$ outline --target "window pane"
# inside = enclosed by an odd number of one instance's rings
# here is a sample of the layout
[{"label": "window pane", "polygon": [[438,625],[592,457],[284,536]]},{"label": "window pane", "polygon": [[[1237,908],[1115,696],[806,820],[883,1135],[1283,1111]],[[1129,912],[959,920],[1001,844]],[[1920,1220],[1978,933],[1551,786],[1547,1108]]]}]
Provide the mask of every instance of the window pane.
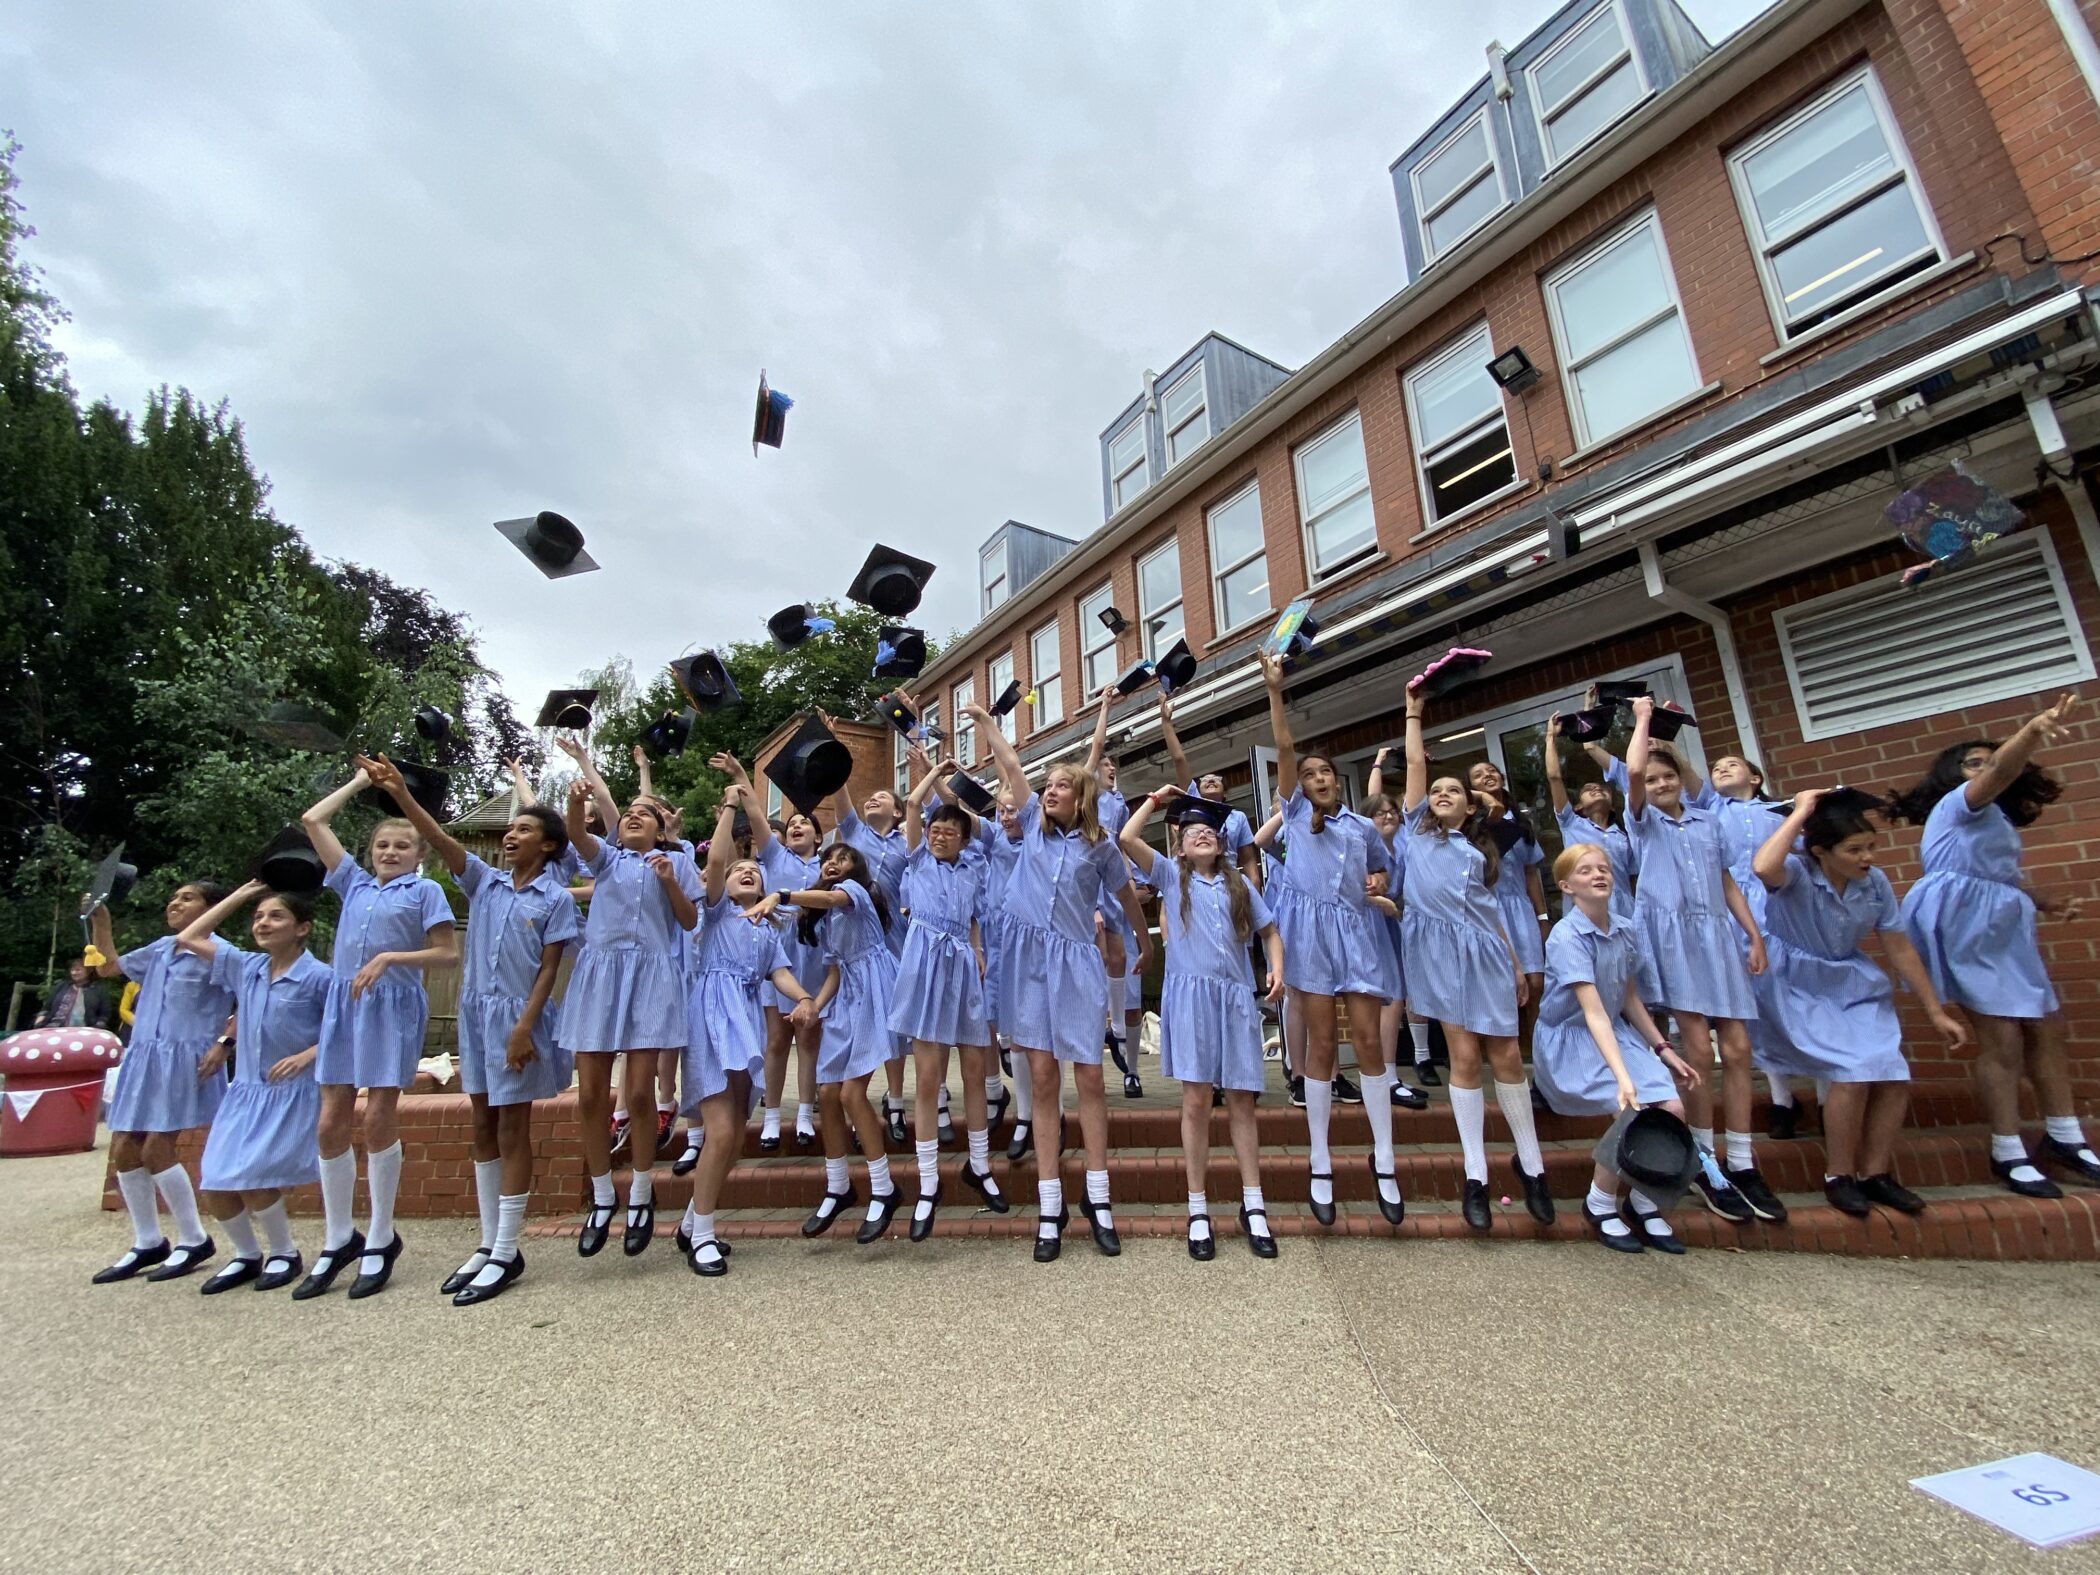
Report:
[{"label": "window pane", "polygon": [[1634,63],[1629,59],[1555,117],[1548,125],[1548,139],[1555,159],[1567,156],[1614,120],[1641,97],[1642,90]]},{"label": "window pane", "polygon": [[985,586],[985,609],[989,610],[999,605],[1008,597],[1007,580],[1002,576]]},{"label": "window pane", "polygon": [[1669,297],[1652,226],[1644,225],[1554,283],[1570,362],[1576,362],[1668,305]]},{"label": "window pane", "polygon": [[1741,163],[1758,219],[1768,239],[1783,236],[1804,221],[1828,212],[1849,196],[1870,185],[1895,167],[1865,87],[1861,84]]},{"label": "window pane", "polygon": [[1490,357],[1484,334],[1468,340],[1440,365],[1412,379],[1417,428],[1416,439],[1419,450],[1426,452],[1500,409],[1499,392],[1485,368]]},{"label": "window pane", "polygon": [[1140,419],[1127,428],[1111,442],[1110,451],[1112,473],[1121,474],[1142,456],[1144,445],[1144,424]]},{"label": "window pane", "polygon": [[1038,695],[1033,709],[1035,726],[1039,728],[1051,726],[1061,721],[1063,714],[1060,678],[1052,677],[1047,679],[1037,679],[1035,686]]},{"label": "window pane", "polygon": [[1587,440],[1592,442],[1636,422],[1691,392],[1696,386],[1694,369],[1678,318],[1674,314],[1578,371],[1572,378],[1585,415]]},{"label": "window pane", "polygon": [[1431,256],[1441,254],[1502,205],[1501,191],[1493,172],[1489,171],[1481,176],[1467,192],[1425,225]]},{"label": "window pane", "polygon": [[1219,592],[1221,629],[1231,629],[1268,611],[1271,606],[1265,555],[1257,558],[1221,578]]},{"label": "window pane", "polygon": [[1141,561],[1139,568],[1140,606],[1148,613],[1171,601],[1178,600],[1181,594],[1179,555],[1175,547],[1171,547]]},{"label": "window pane", "polygon": [[1118,675],[1115,665],[1116,653],[1114,644],[1107,644],[1087,654],[1084,665],[1084,673],[1086,692],[1085,699],[1098,693],[1103,686],[1113,681]]},{"label": "window pane", "polygon": [[1114,638],[1100,621],[1100,614],[1112,606],[1112,587],[1104,586],[1081,601],[1079,610],[1080,630],[1082,649],[1090,649]]},{"label": "window pane", "polygon": [[[995,659],[988,666],[988,701],[995,702],[1014,678],[1013,658],[1010,652]],[[1010,711],[999,719],[1001,730],[1011,742],[1015,734],[1014,712]]]},{"label": "window pane", "polygon": [[1491,160],[1484,118],[1476,118],[1461,135],[1441,152],[1417,167],[1416,177],[1424,212],[1433,210],[1468,183]]},{"label": "window pane", "polygon": [[1434,517],[1441,518],[1501,490],[1516,479],[1516,469],[1506,423],[1498,421],[1480,436],[1448,451],[1427,469]]},{"label": "window pane", "polygon": [[1141,465],[1129,475],[1116,481],[1114,489],[1114,500],[1116,508],[1120,508],[1146,491],[1150,483],[1146,468]]},{"label": "window pane", "polygon": [[1341,496],[1365,483],[1366,471],[1359,418],[1351,417],[1345,424],[1299,452],[1299,465],[1304,511],[1308,516],[1319,514]]},{"label": "window pane", "polygon": [[1837,308],[1909,263],[1926,267],[1935,255],[1906,180],[1774,254],[1772,262],[1790,326]]},{"label": "window pane", "polygon": [[1145,621],[1146,633],[1146,657],[1155,659],[1185,633],[1185,623],[1182,606],[1178,602],[1172,606],[1149,615]]},{"label": "window pane", "polygon": [[1542,112],[1551,113],[1574,91],[1625,49],[1615,13],[1608,4],[1589,19],[1533,73]]},{"label": "window pane", "polygon": [[1321,572],[1371,544],[1375,538],[1373,514],[1369,492],[1365,490],[1345,504],[1333,510],[1315,523],[1312,533],[1315,572]]},{"label": "window pane", "polygon": [[1061,651],[1058,626],[1054,623],[1034,632],[1031,637],[1031,678],[1038,682],[1048,676],[1056,674],[1061,669]]},{"label": "window pane", "polygon": [[1170,467],[1179,463],[1204,442],[1210,434],[1207,411],[1199,409],[1194,418],[1178,429],[1170,432],[1167,439],[1167,460]]},{"label": "window pane", "polygon": [[1210,517],[1213,571],[1234,563],[1260,548],[1262,541],[1262,525],[1258,489],[1250,488],[1212,511]]},{"label": "window pane", "polygon": [[1205,403],[1205,387],[1202,369],[1200,365],[1174,384],[1162,397],[1162,408],[1164,423],[1170,430],[1184,424],[1191,415],[1202,409]]}]

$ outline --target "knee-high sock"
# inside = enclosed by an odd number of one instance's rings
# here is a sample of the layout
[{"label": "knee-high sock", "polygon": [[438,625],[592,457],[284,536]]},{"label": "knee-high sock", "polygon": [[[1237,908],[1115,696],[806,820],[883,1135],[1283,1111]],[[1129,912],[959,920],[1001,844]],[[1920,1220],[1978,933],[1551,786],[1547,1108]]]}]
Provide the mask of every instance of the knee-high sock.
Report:
[{"label": "knee-high sock", "polygon": [[1454,1083],[1450,1087],[1451,1105],[1462,1147],[1466,1178],[1485,1184],[1488,1176],[1484,1130],[1485,1094],[1481,1088],[1463,1089]]},{"label": "knee-high sock", "polygon": [[254,1218],[262,1224],[271,1256],[289,1258],[296,1254],[296,1246],[282,1196],[276,1202],[263,1209],[251,1211]]},{"label": "knee-high sock", "polygon": [[1366,1075],[1361,1080],[1365,1110],[1372,1131],[1376,1169],[1390,1173],[1394,1168],[1392,1089],[1397,1080],[1396,1074],[1390,1069],[1375,1076]]},{"label": "knee-high sock", "polygon": [[529,1194],[503,1195],[499,1198],[498,1219],[492,1258],[506,1263],[516,1257]]},{"label": "knee-high sock", "polygon": [[393,1217],[403,1159],[402,1146],[398,1140],[387,1148],[367,1153],[367,1188],[371,1211],[367,1239],[368,1247],[383,1248],[390,1244],[394,1234]]},{"label": "knee-high sock", "polygon": [[1520,1164],[1525,1174],[1535,1176],[1543,1174],[1544,1164],[1536,1132],[1528,1080],[1521,1079],[1515,1083],[1494,1082],[1497,1102],[1512,1132]]},{"label": "knee-high sock", "polygon": [[178,1243],[191,1246],[200,1245],[208,1236],[199,1216],[195,1191],[188,1173],[179,1163],[153,1174],[153,1183],[176,1223]]},{"label": "knee-high sock", "polygon": [[141,1166],[117,1172],[116,1178],[134,1233],[134,1250],[142,1251],[156,1247],[165,1239],[159,1223],[154,1198],[154,1182],[148,1171]]},{"label": "knee-high sock", "polygon": [[1792,1108],[1795,1104],[1795,1099],[1785,1075],[1767,1070],[1765,1074],[1771,1093],[1771,1103],[1778,1108]]},{"label": "knee-high sock", "polygon": [[254,1259],[261,1257],[252,1214],[244,1209],[240,1214],[218,1222],[227,1235],[237,1258]]},{"label": "knee-high sock", "polygon": [[[1306,1110],[1310,1149],[1310,1170],[1316,1173],[1332,1173],[1332,1162],[1329,1144],[1332,1104],[1332,1086],[1328,1081],[1308,1077],[1305,1082]],[[1333,1202],[1332,1181],[1314,1179],[1311,1184],[1313,1200],[1324,1205]]]},{"label": "knee-high sock", "polygon": [[356,1160],[354,1150],[346,1148],[341,1154],[319,1160],[320,1179],[324,1205],[324,1229],[323,1252],[331,1252],[345,1245],[351,1237],[356,1175]]},{"label": "knee-high sock", "polygon": [[500,1159],[475,1162],[474,1167],[477,1204],[481,1234],[479,1251],[486,1254],[493,1247],[497,1232],[499,1200],[501,1196],[502,1163]]},{"label": "knee-high sock", "polygon": [[1020,1122],[1032,1121],[1033,1108],[1033,1081],[1030,1069],[1023,1059],[1017,1066],[1013,1086],[1015,1121]]},{"label": "knee-high sock", "polygon": [[938,1171],[939,1145],[936,1140],[915,1140],[919,1188],[922,1196],[930,1195],[938,1188]]}]

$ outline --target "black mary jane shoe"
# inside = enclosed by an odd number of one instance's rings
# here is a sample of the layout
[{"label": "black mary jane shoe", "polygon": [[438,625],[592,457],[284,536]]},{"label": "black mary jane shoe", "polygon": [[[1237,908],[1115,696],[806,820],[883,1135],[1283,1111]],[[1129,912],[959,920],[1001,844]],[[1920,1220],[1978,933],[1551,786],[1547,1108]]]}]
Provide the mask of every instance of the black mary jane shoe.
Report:
[{"label": "black mary jane shoe", "polygon": [[864,1219],[856,1234],[856,1243],[862,1245],[872,1244],[886,1233],[903,1201],[902,1189],[893,1184],[890,1192],[880,1197],[871,1196],[871,1204],[876,1211]]},{"label": "black mary jane shoe", "polygon": [[1014,1099],[1002,1082],[1000,1096],[995,1100],[988,1101],[986,1127],[988,1132],[995,1132],[1005,1120]]},{"label": "black mary jane shoe", "polygon": [[1871,1204],[1856,1178],[1848,1175],[1825,1178],[1823,1187],[1826,1200],[1835,1210],[1855,1218],[1867,1218],[1871,1213]]},{"label": "black mary jane shoe", "polygon": [[1268,1217],[1265,1210],[1250,1210],[1242,1206],[1239,1212],[1239,1222],[1242,1233],[1253,1255],[1262,1259],[1275,1259],[1278,1255],[1278,1247],[1273,1234],[1267,1231],[1256,1233],[1249,1227],[1252,1216],[1259,1215],[1266,1225]]},{"label": "black mary jane shoe", "polygon": [[589,1206],[584,1224],[579,1234],[577,1248],[579,1256],[587,1258],[597,1255],[604,1247],[608,1238],[611,1220],[618,1211],[618,1204]]},{"label": "black mary jane shoe", "polygon": [[639,1206],[629,1202],[623,1234],[623,1254],[634,1258],[647,1250],[653,1238],[656,1206],[654,1191],[652,1184],[647,1202]]},{"label": "black mary jane shoe", "polygon": [[186,1245],[177,1243],[163,1263],[146,1275],[149,1281],[157,1283],[178,1279],[187,1276],[216,1255],[216,1243],[208,1235],[201,1243]]},{"label": "black mary jane shoe", "polygon": [[688,1176],[696,1167],[702,1151],[689,1143],[676,1160],[671,1165],[672,1174],[677,1177]]},{"label": "black mary jane shoe", "polygon": [[683,1217],[674,1233],[674,1248],[680,1256],[689,1256],[695,1245],[686,1225],[686,1221]]},{"label": "black mary jane shoe", "polygon": [[1112,1225],[1100,1224],[1100,1213],[1113,1213],[1108,1205],[1094,1205],[1090,1200],[1082,1198],[1080,1206],[1088,1221],[1096,1247],[1104,1256],[1113,1257],[1120,1255],[1121,1247],[1119,1234]]},{"label": "black mary jane shoe", "polygon": [[[1331,1227],[1336,1221],[1336,1208],[1332,1201],[1323,1203],[1311,1198],[1309,1193],[1309,1206],[1316,1221],[1324,1227]],[[1334,1177],[1331,1172],[1324,1173],[1314,1172],[1309,1175],[1309,1182],[1328,1182],[1331,1190]]]},{"label": "black mary jane shoe", "polygon": [[2032,1181],[2014,1179],[2012,1171],[2024,1166],[2035,1168],[2032,1158],[2017,1161],[1993,1161],[1991,1168],[1994,1175],[2005,1188],[2018,1195],[2043,1199],[2054,1199],[2063,1197],[2061,1187],[2043,1175]]},{"label": "black mary jane shoe", "polygon": [[901,1149],[909,1145],[911,1140],[907,1130],[903,1107],[886,1108],[886,1144],[892,1148]]},{"label": "black mary jane shoe", "polygon": [[1641,1254],[1644,1250],[1641,1238],[1641,1228],[1636,1221],[1630,1229],[1621,1234],[1608,1234],[1604,1227],[1608,1221],[1622,1219],[1617,1210],[1603,1214],[1593,1213],[1585,1201],[1582,1212],[1592,1234],[1608,1249],[1624,1254]]},{"label": "black mary jane shoe", "polygon": [[[1190,1258],[1201,1263],[1213,1260],[1216,1254],[1216,1236],[1208,1214],[1190,1216],[1188,1224],[1187,1248]],[[1207,1228],[1199,1239],[1194,1230],[1199,1221]]]},{"label": "black mary jane shoe", "polygon": [[394,1265],[405,1245],[405,1240],[397,1229],[385,1248],[373,1250],[382,1260],[377,1272],[367,1273],[361,1269],[348,1294],[348,1299],[361,1299],[377,1294],[390,1280]]},{"label": "black mary jane shoe", "polygon": [[[914,1242],[924,1241],[932,1234],[944,1188],[937,1183],[930,1195],[922,1191],[914,1207],[914,1211],[909,1228],[909,1239]],[[930,1205],[922,1216],[916,1204],[925,1203]]]},{"label": "black mary jane shoe", "polygon": [[1015,1122],[1006,1152],[1010,1163],[1019,1163],[1027,1156],[1032,1145],[1032,1121],[1023,1117]]},{"label": "black mary jane shoe", "polygon": [[1534,1220],[1543,1226],[1552,1226],[1556,1217],[1555,1205],[1551,1197],[1546,1174],[1543,1170],[1535,1177],[1522,1171],[1521,1162],[1512,1155],[1512,1168],[1519,1182],[1526,1209]]},{"label": "black mary jane shoe", "polygon": [[127,1280],[166,1261],[173,1249],[172,1244],[165,1238],[153,1247],[128,1249],[123,1257],[93,1275],[90,1283],[97,1285],[117,1283]]},{"label": "black mary jane shoe", "polygon": [[452,1273],[441,1283],[440,1296],[450,1297],[456,1294],[478,1274],[490,1257],[489,1249],[477,1248],[466,1263]]},{"label": "black mary jane shoe", "polygon": [[2079,1146],[2051,1137],[2045,1137],[2041,1143],[2039,1157],[2048,1164],[2062,1170],[2081,1182],[2100,1185],[2100,1165],[2083,1157]]},{"label": "black mary jane shoe", "polygon": [[1069,1208],[1062,1205],[1055,1219],[1056,1233],[1046,1237],[1040,1232],[1040,1226],[1048,1217],[1039,1214],[1038,1227],[1033,1246],[1033,1258],[1036,1263],[1048,1263],[1056,1260],[1060,1255],[1063,1233],[1069,1223]]},{"label": "black mary jane shoe", "polygon": [[253,1288],[259,1292],[275,1290],[298,1280],[303,1271],[303,1258],[295,1251],[288,1254],[271,1254],[265,1261],[261,1275],[254,1281]]},{"label": "black mary jane shoe", "polygon": [[1417,1111],[1428,1109],[1429,1097],[1418,1088],[1411,1087],[1398,1081],[1397,1076],[1390,1089],[1390,1103],[1395,1108]]},{"label": "black mary jane shoe", "polygon": [[363,1255],[365,1248],[365,1238],[361,1232],[353,1230],[349,1238],[340,1248],[322,1250],[313,1267],[293,1290],[293,1300],[312,1299],[328,1292],[344,1269]]},{"label": "black mary jane shoe", "polygon": [[216,1295],[255,1281],[263,1271],[261,1258],[236,1257],[227,1261],[220,1270],[205,1281],[199,1288],[201,1295]]},{"label": "black mary jane shoe", "polygon": [[1137,1099],[1143,1097],[1143,1088],[1141,1080],[1136,1073],[1132,1072],[1126,1075],[1124,1079],[1124,1098],[1129,1099]]},{"label": "black mary jane shoe", "polygon": [[[728,1246],[715,1238],[709,1238],[694,1244],[687,1254],[687,1262],[693,1273],[703,1277],[720,1277],[729,1273]],[[710,1260],[702,1260],[701,1249],[711,1244],[717,1249],[717,1256]]]},{"label": "black mary jane shoe", "polygon": [[995,1213],[1002,1214],[1009,1212],[1010,1203],[1002,1193],[996,1190],[996,1180],[989,1171],[981,1175],[974,1171],[971,1161],[965,1159],[960,1171],[960,1180],[979,1194],[986,1207]]},{"label": "black mary jane shoe", "polygon": [[501,1294],[523,1274],[525,1262],[521,1249],[509,1261],[498,1264],[502,1271],[500,1279],[486,1285],[476,1285],[471,1283],[454,1296],[453,1305],[462,1307],[476,1305],[493,1299]]},{"label": "black mary jane shoe", "polygon": [[794,1147],[798,1152],[806,1152],[818,1141],[818,1134],[812,1129],[807,1129],[797,1126],[793,1131],[792,1139]]},{"label": "black mary jane shoe", "polygon": [[[1670,1228],[1665,1217],[1659,1213],[1643,1216],[1633,1207],[1629,1198],[1622,1206],[1621,1216],[1630,1226],[1646,1249],[1674,1256],[1685,1255],[1687,1249]],[[1661,1223],[1663,1228],[1659,1233],[1648,1228],[1650,1221]]]},{"label": "black mary jane shoe", "polygon": [[1492,1215],[1486,1183],[1467,1178],[1462,1189],[1461,1212],[1467,1226],[1475,1232],[1488,1232],[1492,1225]]},{"label": "black mary jane shoe", "polygon": [[[813,1238],[824,1234],[848,1210],[859,1202],[858,1190],[850,1184],[843,1192],[825,1194],[818,1207],[802,1222],[801,1231],[805,1237]],[[824,1206],[825,1202],[835,1205],[827,1212]]]},{"label": "black mary jane shoe", "polygon": [[758,1148],[761,1153],[769,1155],[777,1153],[781,1147],[781,1137],[777,1131],[770,1134],[762,1134],[758,1141]]},{"label": "black mary jane shoe", "polygon": [[1443,1081],[1433,1063],[1422,1062],[1416,1063],[1417,1083],[1423,1088],[1443,1086]]},{"label": "black mary jane shoe", "polygon": [[1398,1226],[1405,1218],[1405,1197],[1391,1204],[1386,1201],[1378,1183],[1385,1181],[1392,1181],[1397,1195],[1398,1191],[1397,1172],[1378,1172],[1374,1156],[1369,1162],[1374,1180],[1374,1198],[1382,1216],[1388,1224]]}]

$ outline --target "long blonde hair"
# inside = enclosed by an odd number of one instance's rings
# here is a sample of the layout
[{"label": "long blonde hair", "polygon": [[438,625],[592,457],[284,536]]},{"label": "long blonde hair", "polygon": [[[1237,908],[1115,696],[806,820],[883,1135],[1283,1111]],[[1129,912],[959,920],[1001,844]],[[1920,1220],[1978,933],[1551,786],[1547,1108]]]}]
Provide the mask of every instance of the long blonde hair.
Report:
[{"label": "long blonde hair", "polygon": [[[1241,945],[1247,944],[1253,937],[1252,906],[1249,884],[1225,849],[1221,838],[1219,842],[1218,867],[1227,891],[1230,919],[1235,937]],[[1195,872],[1184,848],[1179,903],[1181,924],[1185,934],[1191,924],[1191,889]]]},{"label": "long blonde hair", "polygon": [[1045,778],[1063,775],[1074,793],[1076,809],[1074,827],[1088,843],[1099,843],[1105,834],[1099,820],[1098,807],[1098,782],[1083,760],[1067,760],[1052,763]]}]

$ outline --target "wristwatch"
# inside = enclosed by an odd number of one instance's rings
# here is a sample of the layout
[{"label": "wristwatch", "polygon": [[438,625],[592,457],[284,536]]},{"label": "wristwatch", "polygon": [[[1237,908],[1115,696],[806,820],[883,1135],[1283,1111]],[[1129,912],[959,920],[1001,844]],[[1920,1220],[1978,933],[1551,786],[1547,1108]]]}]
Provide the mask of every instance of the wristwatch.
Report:
[{"label": "wristwatch", "polygon": [[233,1036],[222,1035],[215,1038],[214,1045],[218,1047],[233,1048],[236,1042]]}]

